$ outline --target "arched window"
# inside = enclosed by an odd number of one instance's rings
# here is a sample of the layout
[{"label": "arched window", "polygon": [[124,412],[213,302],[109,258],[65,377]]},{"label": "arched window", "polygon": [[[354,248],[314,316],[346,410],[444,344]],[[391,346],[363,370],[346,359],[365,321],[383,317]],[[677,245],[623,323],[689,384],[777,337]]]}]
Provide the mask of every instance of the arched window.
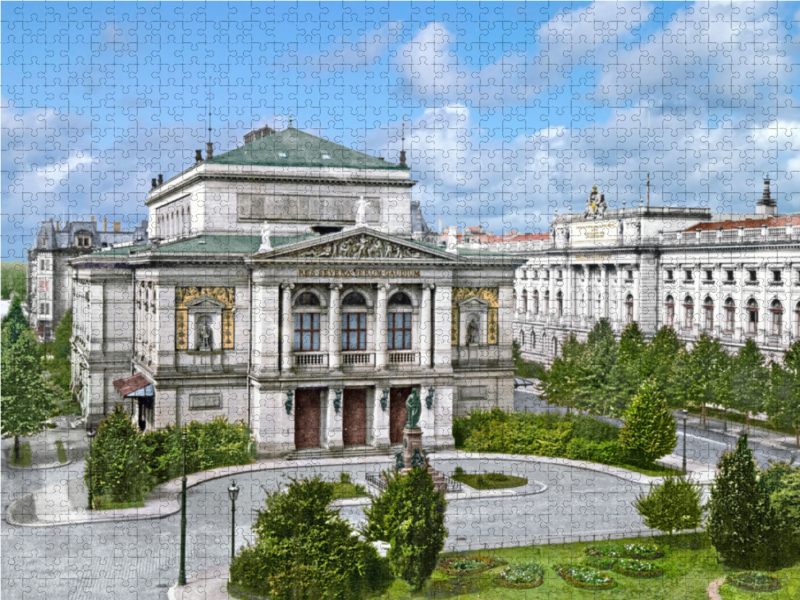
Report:
[{"label": "arched window", "polygon": [[754,299],[750,299],[747,304],[748,318],[748,328],[747,330],[748,334],[757,334],[758,312],[758,307],[757,303]]},{"label": "arched window", "polygon": [[538,315],[539,313],[539,295],[538,290],[535,290],[533,294],[533,309],[534,315]]},{"label": "arched window", "polygon": [[674,298],[670,295],[668,295],[665,302],[665,324],[670,327],[674,327],[674,323],[675,305]]},{"label": "arched window", "polygon": [[557,294],[556,298],[557,304],[557,313],[558,317],[562,317],[563,315],[563,294],[560,290]]},{"label": "arched window", "polygon": [[691,329],[693,324],[694,313],[694,309],[693,300],[690,296],[686,296],[684,302],[684,329]]},{"label": "arched window", "polygon": [[549,315],[549,304],[550,294],[549,290],[545,292],[544,301],[544,311],[545,315]]},{"label": "arched window", "polygon": [[342,302],[342,306],[354,306],[365,307],[367,303],[365,297],[361,294],[357,292],[350,292],[343,298]]},{"label": "arched window", "polygon": [[[320,350],[320,312],[305,312],[301,310],[294,313],[294,352],[312,352]],[[320,307],[320,302],[319,297],[315,294],[311,292],[301,292],[295,300],[295,307],[300,308]]]},{"label": "arched window", "polygon": [[626,298],[626,303],[625,301],[626,309],[626,322],[629,323],[633,321],[633,309],[634,305],[633,300],[633,296],[629,294]]},{"label": "arched window", "polygon": [[525,344],[525,335],[524,331],[521,331],[520,334],[520,345],[524,350]]},{"label": "arched window", "polygon": [[732,298],[727,298],[724,303],[725,307],[725,332],[733,332],[735,327],[735,304]]},{"label": "arched window", "polygon": [[389,300],[389,305],[392,310],[387,314],[388,320],[387,335],[388,333],[388,350],[407,350],[411,349],[412,345],[411,324],[412,314],[410,310],[412,303],[410,297],[405,292],[396,292]]},{"label": "arched window", "polygon": [[781,335],[782,325],[782,318],[783,310],[782,305],[780,301],[776,299],[771,303],[772,325],[772,335],[776,336]]},{"label": "arched window", "polygon": [[528,295],[527,290],[523,290],[522,297],[522,312],[526,314],[527,314],[528,310]]},{"label": "arched window", "polygon": [[707,330],[713,330],[713,299],[709,296],[705,298],[703,307],[704,311],[704,328]]}]

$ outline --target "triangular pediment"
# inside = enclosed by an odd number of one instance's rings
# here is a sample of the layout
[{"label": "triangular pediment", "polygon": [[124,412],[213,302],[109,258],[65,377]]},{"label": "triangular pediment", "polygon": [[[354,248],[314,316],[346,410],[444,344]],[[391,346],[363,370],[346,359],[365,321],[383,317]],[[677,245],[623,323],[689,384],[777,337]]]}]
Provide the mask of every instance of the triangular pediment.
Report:
[{"label": "triangular pediment", "polygon": [[462,309],[481,308],[487,307],[491,304],[487,301],[477,297],[471,297],[462,301],[458,304]]},{"label": "triangular pediment", "polygon": [[456,255],[419,243],[401,239],[366,227],[362,227],[300,242],[254,256],[254,260],[266,259],[273,260],[293,259],[312,260],[338,260],[350,262],[387,262],[423,260],[457,261]]},{"label": "triangular pediment", "polygon": [[207,296],[201,296],[185,304],[188,309],[199,310],[221,310],[225,308],[224,304],[213,299]]}]

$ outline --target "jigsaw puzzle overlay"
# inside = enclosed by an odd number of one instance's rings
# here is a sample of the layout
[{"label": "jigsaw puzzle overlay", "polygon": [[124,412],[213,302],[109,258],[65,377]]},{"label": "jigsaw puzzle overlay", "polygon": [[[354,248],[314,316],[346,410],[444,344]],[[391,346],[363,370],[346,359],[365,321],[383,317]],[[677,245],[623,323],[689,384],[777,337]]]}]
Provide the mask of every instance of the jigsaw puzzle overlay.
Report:
[{"label": "jigsaw puzzle overlay", "polygon": [[14,599],[431,598],[581,598],[601,589],[624,598],[738,598],[755,591],[777,599],[800,595],[800,211],[795,211],[799,3],[269,3],[2,3],[2,433],[1,594]]}]

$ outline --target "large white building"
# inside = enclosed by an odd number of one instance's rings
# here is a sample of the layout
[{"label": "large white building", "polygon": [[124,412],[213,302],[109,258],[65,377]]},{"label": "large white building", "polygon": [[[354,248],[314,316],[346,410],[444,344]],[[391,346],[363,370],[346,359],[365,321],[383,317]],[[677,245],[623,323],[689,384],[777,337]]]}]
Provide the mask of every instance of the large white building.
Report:
[{"label": "large white building", "polygon": [[554,217],[549,234],[541,240],[489,245],[495,250],[519,254],[528,260],[516,272],[514,336],[520,342],[524,358],[549,363],[557,355],[565,339],[572,333],[583,340],[599,318],[607,319],[618,334],[631,321],[636,321],[648,338],[664,325],[672,326],[683,341],[690,344],[704,332],[716,338],[732,353],[752,337],[768,358],[779,360],[786,349],[800,337],[800,215],[777,216],[777,204],[771,196],[768,180],[753,214],[713,214],[707,209],[639,206],[608,211],[603,196],[595,189],[587,200],[585,212]]},{"label": "large white building", "polygon": [[452,447],[451,419],[476,407],[513,409],[512,327],[514,271],[525,259],[477,251],[446,249],[424,242],[431,234],[409,196],[414,183],[402,153],[399,166],[289,127],[281,132],[266,128],[247,135],[244,145],[218,156],[197,154],[196,164],[164,183],[155,180],[146,202],[150,217],[150,243],[96,252],[74,260],[73,380],[85,414],[96,423],[124,398],[143,430],[222,417],[251,424],[260,455],[283,455],[304,449],[382,451],[401,441],[407,395],[416,387],[423,401],[423,443],[430,447]]}]

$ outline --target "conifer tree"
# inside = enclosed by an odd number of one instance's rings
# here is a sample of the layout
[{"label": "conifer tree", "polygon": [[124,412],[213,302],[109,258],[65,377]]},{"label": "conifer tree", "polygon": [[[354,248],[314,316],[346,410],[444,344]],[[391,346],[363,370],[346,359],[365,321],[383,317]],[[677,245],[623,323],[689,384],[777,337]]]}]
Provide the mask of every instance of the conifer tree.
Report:
[{"label": "conifer tree", "polygon": [[616,361],[611,376],[613,393],[608,395],[609,400],[605,414],[614,415],[622,414],[641,385],[642,364],[643,356],[646,346],[643,333],[635,321],[628,324],[623,331],[620,338]]},{"label": "conifer tree", "polygon": [[672,327],[664,326],[658,331],[653,339],[648,343],[644,349],[640,363],[640,379],[652,379],[661,393],[667,397],[672,369],[675,361],[683,345]]},{"label": "conifer tree", "polygon": [[732,360],[731,371],[731,398],[733,408],[746,413],[749,425],[749,413],[760,411],[766,399],[766,394],[769,388],[769,373],[765,365],[765,358],[753,340],[748,338],[745,344]]},{"label": "conifer tree", "polygon": [[677,443],[675,419],[664,398],[658,391],[657,387],[652,380],[645,381],[628,407],[623,418],[624,424],[620,432],[619,441],[626,449],[632,461],[642,464],[650,464],[657,459],[671,452]]},{"label": "conifer tree", "polygon": [[637,510],[642,517],[646,526],[655,529],[666,532],[671,535],[675,532],[698,527],[702,520],[701,487],[684,478],[666,477],[662,483],[652,487],[647,495],[640,494],[634,504]]}]

